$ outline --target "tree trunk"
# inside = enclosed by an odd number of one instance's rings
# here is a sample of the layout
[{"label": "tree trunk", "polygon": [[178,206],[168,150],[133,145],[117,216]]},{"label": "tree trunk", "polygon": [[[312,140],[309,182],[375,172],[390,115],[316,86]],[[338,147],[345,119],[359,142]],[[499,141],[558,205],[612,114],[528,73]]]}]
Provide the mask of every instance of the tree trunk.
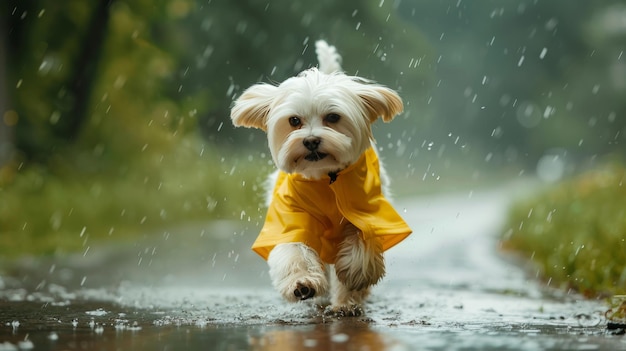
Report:
[{"label": "tree trunk", "polygon": [[14,151],[13,126],[17,121],[15,119],[15,115],[9,112],[7,86],[7,70],[6,72],[7,59],[6,54],[7,50],[7,46],[5,41],[6,35],[5,21],[0,22],[0,169],[12,159]]},{"label": "tree trunk", "polygon": [[67,140],[72,140],[76,138],[80,132],[82,127],[88,118],[88,109],[91,96],[98,74],[98,64],[100,60],[110,17],[110,7],[114,0],[99,0],[94,11],[81,46],[81,48],[74,65],[75,68],[74,75],[69,82],[69,89],[74,101],[72,107],[66,116],[60,121],[58,132],[59,136]]}]

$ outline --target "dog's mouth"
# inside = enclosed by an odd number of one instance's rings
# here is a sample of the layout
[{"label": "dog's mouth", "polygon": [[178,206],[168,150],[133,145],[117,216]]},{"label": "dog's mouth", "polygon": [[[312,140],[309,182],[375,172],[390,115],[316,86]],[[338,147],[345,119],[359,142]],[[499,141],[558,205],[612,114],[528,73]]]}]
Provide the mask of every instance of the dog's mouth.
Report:
[{"label": "dog's mouth", "polygon": [[321,160],[328,156],[328,154],[327,153],[317,152],[312,152],[310,153],[304,157],[306,161],[316,162]]}]

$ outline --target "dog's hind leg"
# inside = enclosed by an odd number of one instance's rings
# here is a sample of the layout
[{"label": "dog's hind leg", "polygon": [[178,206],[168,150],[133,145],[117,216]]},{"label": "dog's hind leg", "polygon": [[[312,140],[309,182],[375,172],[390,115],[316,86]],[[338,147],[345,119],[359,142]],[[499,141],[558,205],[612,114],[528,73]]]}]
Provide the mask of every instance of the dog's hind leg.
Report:
[{"label": "dog's hind leg", "polygon": [[358,316],[363,313],[362,304],[369,293],[370,287],[376,284],[385,274],[385,267],[382,246],[375,238],[368,240],[363,240],[361,232],[353,224],[348,224],[344,231],[345,238],[340,245],[331,278],[331,306],[327,309],[327,313],[342,316]]},{"label": "dog's hind leg", "polygon": [[278,245],[271,251],[267,261],[269,266],[269,272],[272,283],[276,290],[288,301],[294,302],[311,298],[326,295],[328,288],[328,280],[324,269],[324,265],[315,251],[302,243],[285,243]]},{"label": "dog's hind leg", "polygon": [[369,294],[370,290],[368,287],[357,291],[355,290],[351,290],[337,278],[334,269],[331,273],[331,305],[327,307],[325,313],[328,315],[332,315],[340,317],[354,317],[364,314],[362,304]]},{"label": "dog's hind leg", "polygon": [[363,240],[361,231],[350,223],[344,230],[345,239],[340,243],[335,264],[335,269],[338,280],[350,290],[358,291],[369,287],[378,283],[385,274],[385,266],[383,252],[381,243],[375,238]]}]

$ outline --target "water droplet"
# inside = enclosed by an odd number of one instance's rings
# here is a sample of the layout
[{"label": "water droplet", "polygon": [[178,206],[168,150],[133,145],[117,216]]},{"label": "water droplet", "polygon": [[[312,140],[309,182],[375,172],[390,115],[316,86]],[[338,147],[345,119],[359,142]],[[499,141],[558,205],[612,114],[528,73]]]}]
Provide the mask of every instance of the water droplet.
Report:
[{"label": "water droplet", "polygon": [[600,85],[594,85],[592,89],[592,94],[596,95],[599,91],[600,87]]},{"label": "water droplet", "polygon": [[546,106],[546,107],[543,114],[543,118],[545,119],[549,118],[550,115],[554,114],[555,110],[555,108],[551,106]]},{"label": "water droplet", "polygon": [[350,337],[346,334],[342,333],[338,333],[331,336],[331,341],[337,343],[344,343],[348,341]]},{"label": "water droplet", "polygon": [[317,346],[318,344],[317,340],[313,339],[305,339],[303,342],[303,346],[307,348],[313,348]]}]

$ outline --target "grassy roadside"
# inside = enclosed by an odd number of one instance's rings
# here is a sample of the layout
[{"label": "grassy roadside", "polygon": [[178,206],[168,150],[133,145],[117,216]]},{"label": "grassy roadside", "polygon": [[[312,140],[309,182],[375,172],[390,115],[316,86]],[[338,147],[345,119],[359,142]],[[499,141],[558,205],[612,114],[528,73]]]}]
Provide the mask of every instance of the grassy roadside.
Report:
[{"label": "grassy roadside", "polygon": [[626,294],[626,169],[623,165],[613,164],[583,174],[571,180],[565,181],[514,205],[509,214],[506,230],[502,238],[503,249],[518,253],[533,263],[539,271],[540,276],[554,286],[574,289],[589,297],[602,297]]},{"label": "grassy roadside", "polygon": [[267,160],[251,160],[229,154],[224,156],[217,150],[199,145],[186,145],[165,156],[140,160],[99,172],[87,171],[78,167],[52,171],[32,166],[17,170],[11,181],[0,185],[0,257],[10,258],[25,254],[36,255],[83,251],[98,241],[119,241],[132,240],[142,235],[189,221],[206,221],[217,219],[249,217],[255,220],[259,211],[259,178],[269,171]]}]

